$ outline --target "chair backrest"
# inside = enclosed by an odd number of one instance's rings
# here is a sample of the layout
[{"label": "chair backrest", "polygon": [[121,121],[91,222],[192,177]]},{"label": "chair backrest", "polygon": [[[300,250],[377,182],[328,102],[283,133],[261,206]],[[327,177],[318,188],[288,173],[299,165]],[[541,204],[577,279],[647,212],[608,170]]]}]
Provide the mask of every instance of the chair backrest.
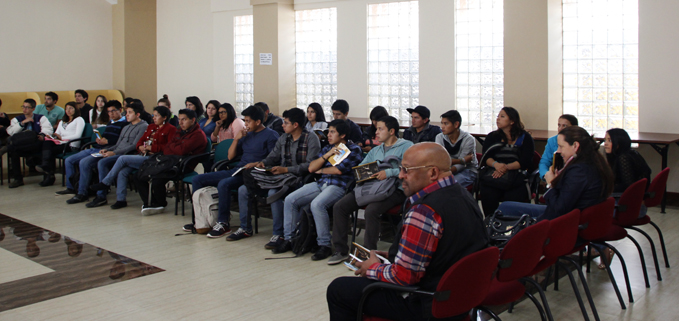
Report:
[{"label": "chair backrest", "polygon": [[499,249],[496,247],[490,247],[466,256],[461,259],[448,269],[439,282],[433,302],[432,311],[432,315],[436,318],[445,318],[458,315],[470,310],[477,306],[484,300],[488,293],[492,281],[493,273],[497,267],[499,256]]},{"label": "chair backrest", "polygon": [[632,224],[638,218],[647,184],[647,179],[644,178],[630,185],[623,193],[618,201],[616,212],[614,219],[615,224],[627,226]]},{"label": "chair backrest", "polygon": [[578,236],[586,240],[595,240],[604,237],[608,232],[613,221],[613,216],[615,208],[615,198],[610,197],[603,202],[586,208],[581,211]]},{"label": "chair backrest", "polygon": [[549,231],[550,222],[547,220],[543,220],[522,230],[512,237],[506,245],[500,255],[499,268],[497,274],[497,280],[503,282],[513,281],[526,276],[537,266],[543,254],[543,250]]},{"label": "chair backrest", "polygon": [[534,151],[533,156],[531,167],[529,168],[529,172],[533,172],[535,170],[539,168],[539,164],[541,159],[541,154],[536,151]]},{"label": "chair backrest", "polygon": [[205,153],[209,153],[208,154],[212,151],[212,145],[211,138],[208,136],[206,136],[206,140],[207,140]]},{"label": "chair backrest", "polygon": [[648,189],[649,196],[644,200],[644,204],[648,207],[654,207],[660,205],[664,195],[669,174],[670,168],[668,167],[661,171],[652,181]]},{"label": "chair backrest", "polygon": [[83,132],[81,136],[83,138],[91,138],[93,135],[93,128],[91,124],[89,123],[85,123],[85,128],[84,126]]},{"label": "chair backrest", "polygon": [[550,220],[550,225],[547,243],[543,249],[543,253],[546,258],[557,258],[561,256],[566,255],[574,248],[578,234],[578,226],[581,214],[579,209],[574,209],[574,210],[566,214]]},{"label": "chair backrest", "polygon": [[228,151],[233,141],[233,139],[227,139],[220,142],[220,143],[216,145],[214,157],[214,163],[216,163],[222,160],[228,159]]}]

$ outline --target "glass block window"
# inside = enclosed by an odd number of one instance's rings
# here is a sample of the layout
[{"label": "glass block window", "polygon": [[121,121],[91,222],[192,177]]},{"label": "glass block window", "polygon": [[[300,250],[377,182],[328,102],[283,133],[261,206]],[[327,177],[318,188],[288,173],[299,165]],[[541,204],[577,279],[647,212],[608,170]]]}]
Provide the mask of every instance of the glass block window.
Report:
[{"label": "glass block window", "polygon": [[410,125],[410,115],[405,108],[413,108],[419,104],[419,10],[418,1],[372,4],[368,6],[368,51],[369,107],[380,105],[386,108],[390,115],[396,117],[402,125]]},{"label": "glass block window", "polygon": [[235,71],[236,99],[234,107],[238,114],[250,105],[254,104],[254,87],[253,64],[254,49],[253,48],[253,15],[234,16],[234,61]]},{"label": "glass block window", "polygon": [[296,11],[296,103],[298,107],[306,111],[307,106],[312,102],[316,102],[322,105],[325,112],[326,120],[332,120],[331,105],[337,98],[337,8],[324,8],[323,9],[305,10]]},{"label": "glass block window", "polygon": [[580,125],[592,133],[603,135],[607,129],[616,127],[623,128],[630,132],[638,132],[638,0],[562,0],[563,24],[563,112],[578,116]]},{"label": "glass block window", "polygon": [[502,0],[455,0],[456,74],[456,107],[462,116],[463,124],[487,126],[495,126],[496,116],[504,105],[504,41],[504,23],[503,19],[504,9]]}]

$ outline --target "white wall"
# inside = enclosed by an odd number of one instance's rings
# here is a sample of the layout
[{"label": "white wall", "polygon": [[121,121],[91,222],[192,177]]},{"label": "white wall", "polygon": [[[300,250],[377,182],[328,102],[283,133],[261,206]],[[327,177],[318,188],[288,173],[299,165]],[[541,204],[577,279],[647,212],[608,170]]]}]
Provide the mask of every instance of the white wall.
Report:
[{"label": "white wall", "polygon": [[112,89],[112,11],[111,4],[103,0],[72,0],[66,1],[44,0],[30,0],[12,1],[0,1],[0,82],[1,92],[34,91],[88,89]]}]

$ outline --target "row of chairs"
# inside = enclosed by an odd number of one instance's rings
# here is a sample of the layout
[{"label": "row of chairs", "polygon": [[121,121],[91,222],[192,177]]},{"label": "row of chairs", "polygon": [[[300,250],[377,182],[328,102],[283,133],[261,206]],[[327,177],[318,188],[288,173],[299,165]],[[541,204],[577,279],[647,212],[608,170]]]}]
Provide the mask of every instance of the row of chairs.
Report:
[{"label": "row of chairs", "polygon": [[[459,315],[471,310],[471,316],[476,316],[479,311],[484,311],[496,319],[500,318],[488,307],[509,304],[512,312],[513,303],[525,295],[534,303],[540,314],[542,320],[553,320],[544,291],[551,271],[547,272],[544,286],[539,284],[531,277],[542,271],[556,267],[554,283],[557,290],[559,268],[566,270],[584,319],[589,321],[589,314],[581,297],[579,288],[568,264],[572,266],[578,274],[595,320],[600,320],[585,277],[582,271],[582,258],[584,249],[594,247],[602,253],[604,247],[615,249],[607,242],[629,237],[625,229],[637,230],[647,237],[651,245],[659,279],[661,279],[653,242],[648,234],[638,229],[639,225],[652,224],[659,234],[666,265],[669,269],[662,232],[648,217],[637,219],[642,202],[649,207],[657,206],[661,202],[669,171],[665,169],[655,177],[647,192],[645,179],[634,184],[625,191],[617,202],[610,196],[606,201],[583,210],[575,210],[551,221],[545,220],[526,228],[515,235],[502,250],[495,247],[490,247],[467,256],[456,263],[444,274],[435,292],[429,292],[413,286],[405,287],[383,282],[376,282],[365,288],[360,302],[357,320],[384,320],[362,314],[362,310],[367,298],[376,291],[385,290],[433,296],[432,315],[438,319]],[[619,291],[614,277],[607,262],[606,268],[622,308],[626,308]],[[633,302],[625,265],[620,253],[615,250],[620,258],[628,287],[629,301]],[[525,288],[529,282],[539,293],[542,304]],[[581,253],[579,263],[568,255],[576,252]],[[645,271],[644,256],[635,240],[642,260],[642,267]]]}]

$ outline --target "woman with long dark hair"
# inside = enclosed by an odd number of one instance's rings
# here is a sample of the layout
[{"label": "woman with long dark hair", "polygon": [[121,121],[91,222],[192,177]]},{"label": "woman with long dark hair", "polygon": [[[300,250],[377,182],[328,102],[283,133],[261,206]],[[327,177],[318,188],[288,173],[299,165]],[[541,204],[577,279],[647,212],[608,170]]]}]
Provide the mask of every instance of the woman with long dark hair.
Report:
[{"label": "woman with long dark hair", "polygon": [[94,108],[91,109],[88,116],[92,125],[93,129],[95,129],[101,126],[106,126],[110,121],[107,111],[103,108],[107,101],[106,97],[102,95],[97,95]]},{"label": "woman with long dark hair", "polygon": [[[383,117],[389,116],[388,112],[385,107],[381,106],[376,106],[370,111],[369,117],[371,124],[367,131],[363,133],[363,145],[362,150],[365,152],[369,152],[372,148],[381,144],[376,138],[376,127],[377,121]],[[398,137],[398,131],[397,134]]]},{"label": "woman with long dark hair", "polygon": [[566,214],[575,209],[583,209],[605,201],[613,190],[614,181],[612,172],[603,156],[598,151],[599,145],[583,128],[576,126],[570,126],[562,130],[557,136],[558,152],[562,158],[564,165],[562,169],[554,169],[547,172],[544,177],[550,187],[544,196],[547,205],[532,204],[513,202],[503,202],[498,208],[504,215],[513,216],[519,216],[527,214],[539,219],[553,219]]},{"label": "woman with long dark hair", "polygon": [[[61,121],[57,124],[57,128],[51,138],[46,138],[42,146],[42,166],[36,166],[36,170],[44,174],[44,178],[40,185],[44,187],[53,185],[55,180],[54,174],[55,162],[55,155],[63,152],[68,144],[63,141],[67,141],[81,138],[85,125],[85,121],[81,116],[80,111],[76,106],[75,102],[72,101],[65,104],[65,114]],[[76,148],[80,147],[80,142],[70,143],[71,147]]]},{"label": "woman with long dark hair", "polygon": [[198,97],[194,96],[190,96],[186,98],[185,103],[185,107],[196,112],[197,121],[199,121],[205,118],[205,113],[203,105],[201,101]]},{"label": "woman with long dark hair", "polygon": [[308,105],[307,112],[307,122],[305,126],[306,130],[309,132],[316,130],[324,130],[327,128],[327,124],[324,112],[321,105],[318,103],[314,102]]},{"label": "woman with long dark hair", "polygon": [[220,104],[218,111],[219,120],[216,121],[216,127],[211,136],[212,143],[218,143],[226,139],[233,139],[239,131],[242,131],[245,127],[245,123],[241,119],[237,117],[235,110],[232,105],[228,103]]},{"label": "woman with long dark hair", "polygon": [[480,165],[489,166],[486,170],[479,173],[480,183],[480,190],[482,197],[482,204],[484,215],[489,216],[496,210],[501,201],[529,201],[530,197],[524,181],[525,172],[532,166],[534,150],[534,142],[532,137],[524,128],[517,110],[512,107],[503,107],[498,114],[496,121],[498,129],[488,134],[483,145],[483,151],[486,162]]},{"label": "woman with long dark hair", "polygon": [[214,131],[216,127],[216,123],[219,119],[218,112],[218,108],[220,105],[219,101],[215,100],[211,100],[205,105],[206,109],[205,113],[206,117],[198,122],[200,127],[203,131],[207,137],[210,137]]}]

